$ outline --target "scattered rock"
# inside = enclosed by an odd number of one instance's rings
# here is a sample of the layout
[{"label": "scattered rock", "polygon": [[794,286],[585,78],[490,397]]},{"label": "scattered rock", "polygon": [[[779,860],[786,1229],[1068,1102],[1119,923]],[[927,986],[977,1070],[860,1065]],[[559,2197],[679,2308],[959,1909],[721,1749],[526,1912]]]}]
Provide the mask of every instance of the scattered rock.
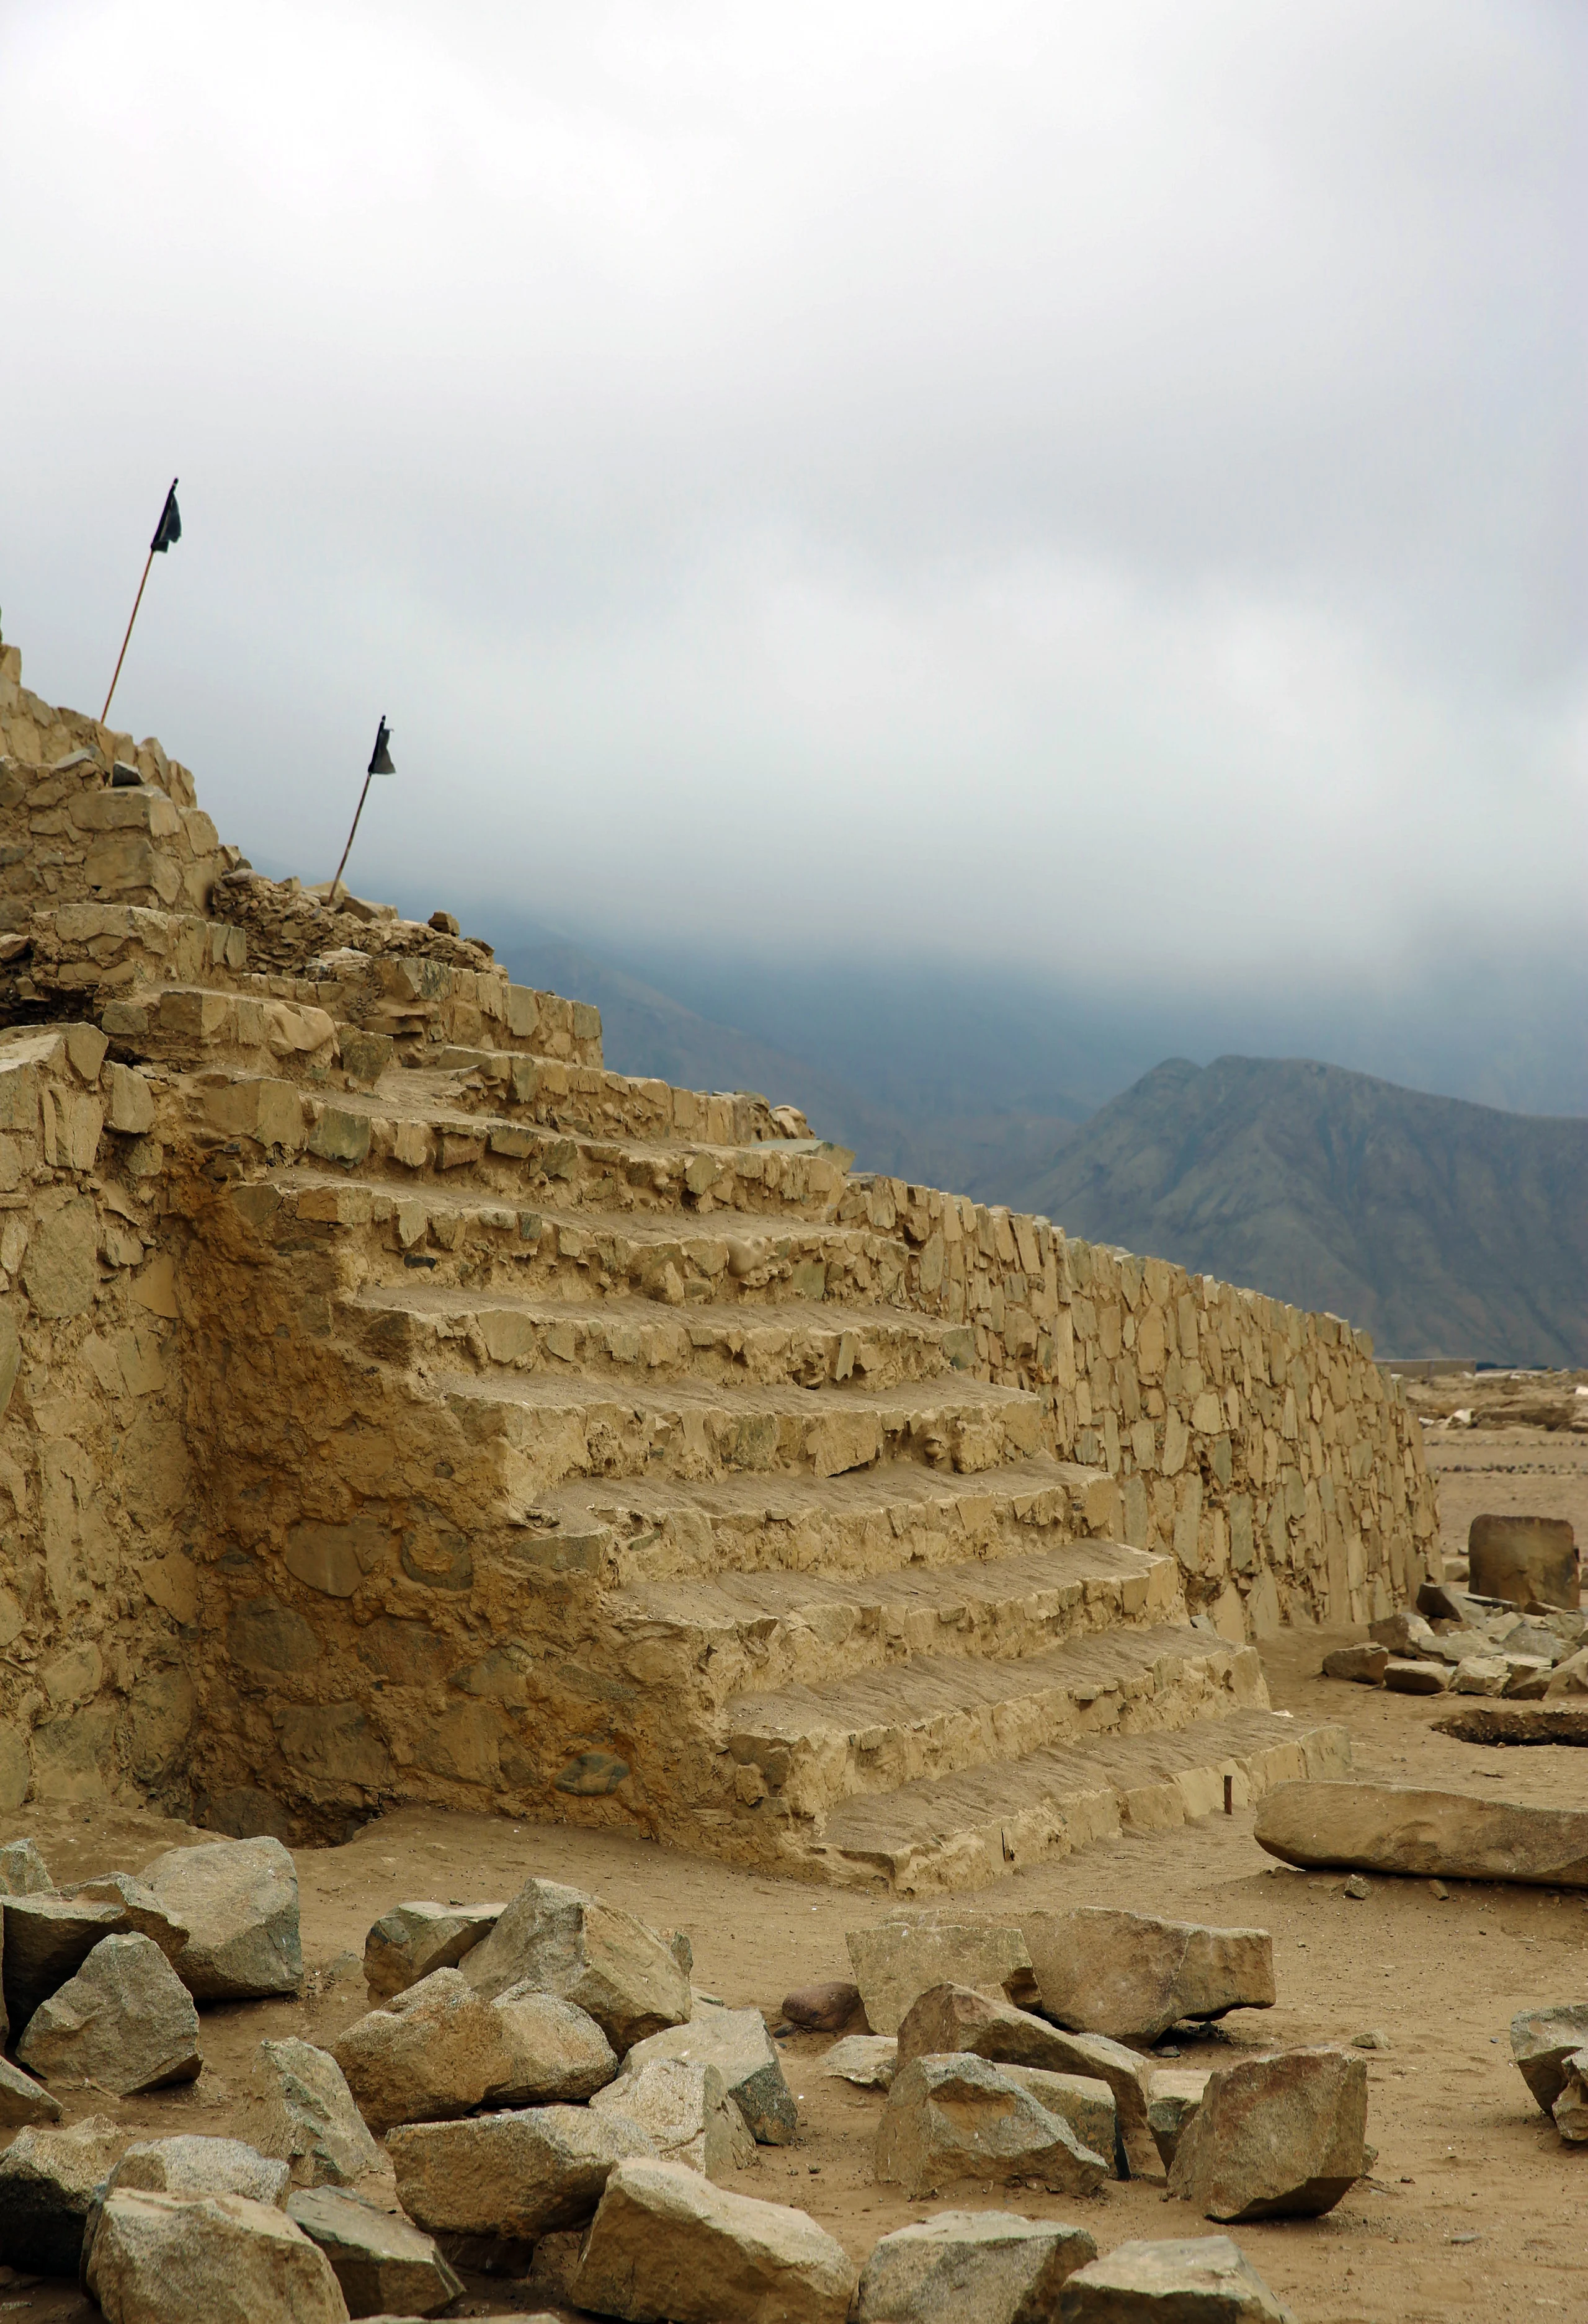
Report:
[{"label": "scattered rock", "polygon": [[782,2017],[789,2024],[807,2031],[843,2034],[853,2025],[856,2033],[865,2032],[865,2015],[858,1986],[849,1981],[836,1980],[799,1988],[785,1996],[781,2005]]},{"label": "scattered rock", "polygon": [[1588,2002],[1519,2013],[1510,2022],[1510,2035],[1513,2059],[1541,2111],[1550,2116],[1565,2083],[1567,2060],[1588,2044]]},{"label": "scattered rock", "polygon": [[1483,1705],[1452,1713],[1432,1721],[1434,1730],[1467,1742],[1483,1745],[1556,1745],[1588,1747],[1588,1705],[1577,1707],[1565,1701],[1546,1704]]},{"label": "scattered rock", "polygon": [[1322,1674],[1330,1678],[1371,1685],[1381,1685],[1390,1656],[1389,1648],[1381,1644],[1368,1642],[1337,1648],[1325,1655],[1322,1665]]},{"label": "scattered rock", "polygon": [[4,1994],[6,2013],[14,2028],[24,2027],[44,2001],[74,1976],[95,1946],[123,1925],[119,1906],[87,1902],[79,1904],[54,1895],[6,1897],[0,1911]]},{"label": "scattered rock", "polygon": [[97,2189],[126,2142],[126,2133],[105,2117],[88,2116],[66,2128],[22,2127],[0,2158],[0,2254],[12,2267],[41,2274],[77,2277],[86,2220]]},{"label": "scattered rock", "polygon": [[1316,2216],[1330,2209],[1363,2172],[1368,2085],[1365,2061],[1343,2050],[1317,2046],[1238,2062],[1213,2071],[1201,2103],[1181,2134],[1169,2173],[1169,2191],[1222,2222],[1290,2216]]},{"label": "scattered rock", "polygon": [[18,2061],[51,2081],[90,2081],[120,2097],[195,2079],[201,2069],[198,2016],[192,1999],[159,1945],[143,1934],[107,1936],[94,1947],[79,1970],[34,2013],[17,2045]]},{"label": "scattered rock", "polygon": [[1152,2071],[1149,2086],[1148,2117],[1151,2133],[1166,2172],[1171,2169],[1184,2129],[1200,2106],[1210,2077],[1208,2070],[1164,2069]]},{"label": "scattered rock", "polygon": [[717,2324],[726,2317],[740,2324],[845,2324],[858,2273],[843,2248],[802,2211],[730,2192],[677,2163],[639,2161],[623,2163],[612,2172],[587,2236],[574,2287],[578,2306],[636,2322],[667,2317],[674,2324]]},{"label": "scattered rock", "polygon": [[1580,1603],[1580,1561],[1573,1527],[1567,1520],[1542,1517],[1480,1515],[1470,1523],[1468,1547],[1470,1587],[1474,1595],[1506,1600],[1519,1605],[1537,1603],[1574,1609]]},{"label": "scattered rock", "polygon": [[659,2159],[687,2164],[722,2184],[756,2162],[755,2142],[738,2107],[727,2094],[721,2071],[716,2064],[660,2056],[612,2083],[591,2100],[592,2111],[619,2114],[643,2130]]},{"label": "scattered rock", "polygon": [[1580,2049],[1565,2060],[1563,2087],[1551,2110],[1554,2120],[1563,2138],[1573,2144],[1588,2143],[1588,2049]]},{"label": "scattered rock", "polygon": [[54,1894],[54,1883],[36,1843],[30,1839],[20,1839],[0,1847],[0,1896],[16,1896]]},{"label": "scattered rock", "polygon": [[1366,1899],[1371,1894],[1369,1884],[1360,1874],[1352,1873],[1343,1885],[1342,1893],[1348,1898],[1358,1901]]},{"label": "scattered rock", "polygon": [[644,2038],[689,2020],[692,2001],[688,1976],[664,1939],[632,1916],[562,1884],[531,1878],[504,1909],[490,1934],[464,1956],[464,1973],[475,1988],[491,1997],[520,1984],[558,1995],[593,2016],[620,2054]]},{"label": "scattered rock", "polygon": [[290,2170],[285,2161],[263,2155],[256,2148],[240,2140],[203,2135],[185,2135],[134,2143],[125,2150],[108,2175],[107,2193],[125,2189],[180,2195],[234,2194],[279,2208],[285,2206],[290,2185]]},{"label": "scattered rock", "polygon": [[1030,2324],[1056,2314],[1060,2286],[1096,2255],[1095,2242],[1085,2231],[1059,2222],[1038,2222],[1011,2212],[949,2210],[885,2236],[876,2243],[862,2269],[853,2324]]},{"label": "scattered rock", "polygon": [[150,1888],[128,1874],[113,1873],[91,1881],[76,1884],[60,1893],[72,1902],[121,1905],[122,1919],[120,1932],[128,1932],[145,1935],[157,1944],[169,1961],[174,1961],[188,1941],[190,1932],[186,1924],[171,1914]]},{"label": "scattered rock", "polygon": [[440,1969],[453,1967],[491,1932],[504,1908],[499,1904],[457,1907],[432,1901],[398,1904],[374,1923],[368,1932],[364,1952],[365,1978],[373,2000],[386,2001]]},{"label": "scattered rock", "polygon": [[1185,2239],[1127,2242],[1071,2276],[1061,2292],[1057,2313],[1060,2324],[1296,2324],[1293,2316],[1251,2267],[1236,2243],[1224,2236]]},{"label": "scattered rock", "polygon": [[1588,1811],[1546,1809],[1408,1786],[1319,1779],[1279,1784],[1259,1803],[1254,1836],[1266,1851],[1288,1862],[1311,1868],[1335,1867],[1425,1877],[1434,1875],[1578,1887],[1588,1886]]},{"label": "scattered rock", "polygon": [[1388,1691],[1415,1695],[1441,1694],[1448,1690],[1452,1673],[1447,1667],[1438,1662],[1391,1657],[1387,1665],[1383,1683]]},{"label": "scattered rock", "polygon": [[141,1878],[172,1916],[188,1926],[191,1935],[174,1964],[187,1988],[200,2001],[299,1993],[302,1981],[297,1876],[291,1855],[277,1839],[261,1838],[212,1842],[167,1851],[144,1868]]},{"label": "scattered rock", "polygon": [[1547,1681],[1545,1692],[1546,1700],[1588,1695],[1588,1649],[1583,1649],[1560,1663]]},{"label": "scattered rock", "polygon": [[380,2165],[380,2152],[358,2110],[341,2069],[332,2054],[291,2037],[260,2043],[254,2070],[254,2086],[264,2101],[264,2114],[256,2136],[262,2153],[288,2161],[293,2186],[349,2183]]},{"label": "scattered rock", "polygon": [[1012,1986],[1024,1994],[1031,1966],[1025,1938],[1019,1930],[980,1924],[957,1924],[931,1922],[888,1921],[846,1934],[846,1942],[868,2021],[875,2034],[896,2034],[910,2006],[929,1987],[948,1981],[1013,1998]]},{"label": "scattered rock", "polygon": [[897,2070],[897,2039],[890,2036],[851,2035],[836,2042],[817,2062],[818,2072],[844,2079],[858,2086],[889,2089]]},{"label": "scattered rock", "polygon": [[1066,2195],[1090,2194],[1110,2173],[1110,2160],[1084,2145],[1063,2118],[1052,2113],[1006,2070],[973,2055],[918,2058],[900,2068],[889,2095],[876,2140],[876,2176],[919,2196],[962,2179],[992,2185],[1029,2181]]},{"label": "scattered rock", "polygon": [[384,2213],[356,2196],[326,2187],[294,2191],[286,2204],[288,2216],[327,2256],[343,2293],[350,2318],[363,2318],[386,2312],[418,2318],[432,2316],[463,2294],[463,2283],[439,2253],[433,2240],[405,2218]]},{"label": "scattered rock", "polygon": [[614,2077],[619,2061],[598,2025],[584,2011],[551,1994],[512,1988],[494,2001],[476,1992],[457,1967],[439,1969],[392,1997],[389,2007],[366,2014],[337,2039],[332,2052],[365,2119],[378,2133],[404,2122],[455,2119],[485,2105],[583,2101]]},{"label": "scattered rock", "polygon": [[1452,1692],[1458,1694],[1490,1697],[1500,1697],[1513,1676],[1512,1665],[1506,1658],[1493,1655],[1473,1655],[1465,1658],[1456,1666],[1452,1683]]},{"label": "scattered rock", "polygon": [[1029,1914],[1023,1923],[1044,2010],[1066,2027],[1149,2045],[1181,2019],[1213,2020],[1237,2007],[1271,2007],[1275,1999],[1271,1936],[1260,1929],[1216,1929],[1106,1908],[1085,1908],[1075,1912]]},{"label": "scattered rock", "polygon": [[1352,2046],[1367,2051],[1384,2052],[1390,2052],[1392,2046],[1389,2036],[1381,2030],[1374,2029],[1362,2033],[1353,2038]]},{"label": "scattered rock", "polygon": [[0,2129],[59,2120],[62,2111],[60,2102],[33,2079],[4,2057],[0,2057]]},{"label": "scattered rock", "polygon": [[778,2145],[790,2144],[798,2131],[798,2108],[784,2077],[780,2059],[759,2010],[736,2010],[701,2002],[688,2024],[656,2034],[632,2045],[622,2069],[625,2077],[653,2061],[670,2058],[713,2064],[720,2071],[727,2096],[735,2103],[757,2144]]},{"label": "scattered rock", "polygon": [[1118,2152],[1118,2131],[1114,2100],[1109,2085],[1101,2080],[1010,2062],[999,2068],[1047,2109],[1066,2122],[1082,2145],[1110,2160],[1111,2172],[1115,2166]]},{"label": "scattered rock", "polygon": [[1383,1647],[1390,1659],[1444,1659],[1439,1637],[1425,1617],[1402,1608],[1391,1615],[1370,1625],[1370,1642]]},{"label": "scattered rock", "polygon": [[345,2324],[346,2307],[327,2257],[280,2209],[233,2195],[186,2197],[127,2190],[107,2199],[88,2265],[87,2284],[110,2324],[232,2324],[232,2319],[291,2319],[291,2324]]},{"label": "scattered rock", "polygon": [[542,2108],[499,2112],[457,2122],[403,2126],[389,2134],[387,2150],[396,2172],[399,2199],[409,2216],[431,2233],[534,2238],[549,2231],[581,2225],[593,2213],[612,2168],[623,2160],[652,2155],[651,2143],[639,2126],[624,2118],[577,2107],[555,2106]]}]

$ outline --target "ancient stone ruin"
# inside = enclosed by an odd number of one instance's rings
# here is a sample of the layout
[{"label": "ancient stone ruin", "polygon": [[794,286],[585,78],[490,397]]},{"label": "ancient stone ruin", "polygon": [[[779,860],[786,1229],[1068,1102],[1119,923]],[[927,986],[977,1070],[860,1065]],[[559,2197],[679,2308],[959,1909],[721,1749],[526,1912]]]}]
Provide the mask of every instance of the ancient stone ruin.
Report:
[{"label": "ancient stone ruin", "polygon": [[912,1892],[966,1886],[1110,1831],[1173,1822],[1345,1763],[1344,1735],[1273,1714],[1251,1642],[1290,1618],[1386,1616],[1430,1576],[1435,1509],[1417,1430],[1362,1333],[1205,1277],[1068,1239],[1048,1222],[854,1170],[793,1111],[752,1095],[691,1093],[605,1069],[595,1008],[512,984],[485,944],[255,875],[197,805],[191,777],[160,749],[39,702],[6,647],[0,666],[0,1803],[131,1793],[232,1834],[335,1838],[396,1799],[626,1827],[725,1856]]}]

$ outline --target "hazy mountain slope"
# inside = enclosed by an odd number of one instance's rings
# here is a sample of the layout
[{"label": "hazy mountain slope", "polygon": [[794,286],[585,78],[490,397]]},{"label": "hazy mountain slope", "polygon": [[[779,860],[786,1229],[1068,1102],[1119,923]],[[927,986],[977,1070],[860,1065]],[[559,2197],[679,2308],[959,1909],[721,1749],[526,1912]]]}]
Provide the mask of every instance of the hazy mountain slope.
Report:
[{"label": "hazy mountain slope", "polygon": [[1107,1105],[1018,1190],[1018,1201],[1081,1235],[1159,1256],[1367,1325],[1384,1353],[1468,1352],[1498,1362],[1588,1362],[1588,1121],[1510,1114],[1310,1062],[1223,1056],[1205,1068],[1170,1059]]}]

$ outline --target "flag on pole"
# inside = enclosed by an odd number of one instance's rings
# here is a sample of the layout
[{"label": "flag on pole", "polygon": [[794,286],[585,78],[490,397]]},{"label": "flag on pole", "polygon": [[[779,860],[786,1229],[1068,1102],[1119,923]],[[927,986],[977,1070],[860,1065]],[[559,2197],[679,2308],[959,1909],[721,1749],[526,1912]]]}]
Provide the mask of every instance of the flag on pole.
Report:
[{"label": "flag on pole", "polygon": [[389,752],[390,730],[383,714],[379,721],[374,748],[366,771],[369,776],[380,775],[384,776],[393,775],[396,771]]},{"label": "flag on pole", "polygon": [[177,479],[173,479],[166,498],[156,530],[151,544],[150,554],[164,553],[181,538],[181,521],[176,496]]}]

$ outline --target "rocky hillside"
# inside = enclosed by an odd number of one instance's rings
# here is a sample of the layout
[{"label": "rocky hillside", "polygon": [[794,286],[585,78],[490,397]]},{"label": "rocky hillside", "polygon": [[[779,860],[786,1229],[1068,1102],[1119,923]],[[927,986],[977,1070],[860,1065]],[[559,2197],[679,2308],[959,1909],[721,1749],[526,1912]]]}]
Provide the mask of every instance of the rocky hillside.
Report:
[{"label": "rocky hillside", "polygon": [[1084,1237],[1154,1253],[1310,1308],[1330,1309],[1371,1330],[1384,1353],[1466,1352],[1494,1362],[1568,1364],[1588,1362],[1588,1120],[1524,1116],[1420,1093],[1312,1061],[1223,1056],[1205,1068],[1171,1058],[1105,1107],[1019,1189],[1017,1200]]}]

